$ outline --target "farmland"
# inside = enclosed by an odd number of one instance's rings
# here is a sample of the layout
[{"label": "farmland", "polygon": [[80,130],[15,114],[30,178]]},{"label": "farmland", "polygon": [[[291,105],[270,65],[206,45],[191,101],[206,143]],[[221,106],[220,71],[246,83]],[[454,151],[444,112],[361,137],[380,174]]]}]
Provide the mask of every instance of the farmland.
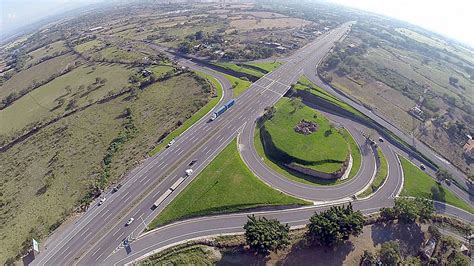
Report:
[{"label": "farmland", "polygon": [[411,134],[431,147],[468,175],[473,175],[472,161],[463,155],[462,146],[467,142],[467,135],[474,131],[472,118],[474,113],[474,54],[458,44],[444,40],[440,37],[417,28],[411,28],[407,25],[391,24],[388,20],[356,23],[346,39],[336,46],[333,53],[320,66],[321,76],[335,87],[373,110],[405,132]]}]

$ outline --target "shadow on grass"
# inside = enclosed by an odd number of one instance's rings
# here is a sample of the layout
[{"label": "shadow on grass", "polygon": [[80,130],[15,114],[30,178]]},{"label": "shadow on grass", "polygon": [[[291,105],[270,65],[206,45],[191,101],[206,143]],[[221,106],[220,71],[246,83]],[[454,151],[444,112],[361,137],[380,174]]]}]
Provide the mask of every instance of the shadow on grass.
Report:
[{"label": "shadow on grass", "polygon": [[416,255],[424,241],[424,235],[419,224],[415,223],[404,224],[402,223],[379,223],[372,226],[372,233],[371,237],[375,245],[381,244],[388,241],[397,240],[399,241],[402,254],[409,254]]}]

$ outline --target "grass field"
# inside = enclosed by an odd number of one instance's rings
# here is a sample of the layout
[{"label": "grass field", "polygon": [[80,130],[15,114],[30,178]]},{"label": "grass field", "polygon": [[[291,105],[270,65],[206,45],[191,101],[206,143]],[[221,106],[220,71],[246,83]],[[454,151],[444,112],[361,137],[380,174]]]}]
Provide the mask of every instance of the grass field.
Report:
[{"label": "grass field", "polygon": [[140,52],[132,51],[128,51],[115,46],[113,47],[108,47],[100,51],[100,56],[105,59],[110,60],[119,60],[119,62],[131,62],[142,59],[147,56],[146,55]]},{"label": "grass field", "polygon": [[302,76],[298,81],[296,85],[296,89],[306,90],[304,89],[308,88],[311,93],[331,103],[360,117],[364,119],[366,119],[365,115],[360,112],[348,104],[345,103],[341,101],[332,95],[320,88],[316,86],[304,76]]},{"label": "grass field", "polygon": [[270,72],[279,67],[283,63],[276,61],[274,62],[266,62],[250,63],[246,63],[243,65],[245,65],[256,67],[265,70],[266,72]]},{"label": "grass field", "polygon": [[122,146],[112,159],[110,181],[115,182],[123,174],[132,168],[146,156],[146,152],[154,146],[158,136],[176,125],[177,121],[184,120],[196,112],[208,101],[210,97],[190,75],[183,74],[152,85],[139,92],[135,99],[125,95],[105,103],[93,105],[85,110],[64,119],[45,128],[23,142],[0,154],[0,201],[3,205],[0,215],[0,246],[0,263],[17,254],[21,248],[24,241],[29,245],[32,237],[40,240],[63,219],[70,214],[89,190],[89,185],[94,184],[102,172],[102,160],[110,143],[119,133],[123,126],[122,114],[127,107],[131,109],[134,119],[134,124],[138,130],[137,135]]},{"label": "grass field", "polygon": [[311,22],[297,18],[275,18],[271,19],[262,19],[258,20],[254,19],[245,19],[231,20],[230,26],[235,28],[240,31],[246,31],[258,29],[274,28],[289,28],[300,27],[304,25],[310,24]]},{"label": "grass field", "polygon": [[197,216],[201,216],[210,214],[234,212],[262,206],[303,205],[309,204],[308,202],[288,196],[269,187],[252,174],[241,159],[237,149],[237,143],[235,139],[197,176],[194,181],[183,190],[153,221],[150,225],[150,228],[155,228],[161,225],[177,220]]},{"label": "grass field", "polygon": [[154,256],[143,261],[138,264],[143,266],[154,265],[214,265],[217,261],[213,256],[212,251],[206,250],[206,246],[193,246],[193,247],[182,249],[177,252],[171,252],[162,256],[158,257]]},{"label": "grass field", "polygon": [[198,73],[199,75],[205,78],[211,82],[213,86],[216,90],[217,95],[213,98],[204,106],[200,110],[196,112],[179,127],[175,130],[174,130],[149,152],[148,153],[149,156],[153,156],[160,151],[173,139],[178,136],[209,112],[220,100],[222,96],[223,89],[220,83],[213,77],[203,73]]},{"label": "grass field", "polygon": [[232,63],[226,63],[222,62],[224,63],[215,63],[215,65],[237,72],[249,75],[257,78],[262,76],[266,74],[266,72],[262,70],[257,70],[259,69],[249,67],[245,65],[239,65]]},{"label": "grass field", "polygon": [[386,179],[388,175],[388,164],[386,159],[381,149],[377,147],[377,152],[380,162],[376,175],[372,183],[364,192],[359,195],[360,199],[368,196],[377,191],[382,185]]},{"label": "grass field", "polygon": [[233,96],[236,97],[237,97],[247,89],[249,88],[252,83],[249,81],[245,80],[235,77],[234,76],[219,72],[219,74],[223,75],[225,78],[229,80],[232,85]]},{"label": "grass field", "polygon": [[80,53],[89,52],[95,49],[100,49],[104,47],[104,43],[102,41],[95,39],[81,44],[76,46],[75,47],[74,49],[78,52]]},{"label": "grass field", "polygon": [[[82,106],[95,101],[106,95],[112,91],[118,91],[128,84],[128,78],[134,69],[127,69],[120,65],[113,65],[101,64],[93,67],[85,65],[81,66],[66,74],[61,76],[46,84],[38,88],[16,101],[10,106],[0,112],[0,124],[5,125],[0,128],[0,135],[3,134],[7,135],[22,129],[31,123],[39,121],[46,121],[65,112],[68,104],[71,100],[75,100],[78,107]],[[95,83],[97,77],[108,79],[100,89],[88,91],[88,86]],[[59,105],[59,99],[63,99],[65,104]],[[19,112],[23,115],[18,116]]]},{"label": "grass field", "polygon": [[29,57],[28,63],[34,63],[38,61],[40,59],[46,56],[51,56],[55,53],[60,53],[65,51],[69,49],[64,45],[64,41],[59,41],[55,42],[37,49],[27,54],[30,58]]},{"label": "grass field", "polygon": [[0,87],[0,100],[4,98],[8,95],[13,92],[18,93],[23,89],[28,87],[32,85],[35,80],[38,82],[45,80],[54,74],[58,73],[62,71],[72,62],[78,58],[70,53],[69,53],[64,55],[56,57],[46,61],[27,69],[15,74]]},{"label": "grass field", "polygon": [[[347,158],[349,151],[348,144],[345,140],[343,135],[335,128],[333,128],[327,118],[309,107],[303,105],[297,109],[292,105],[292,99],[282,98],[275,106],[276,112],[272,119],[265,122],[264,126],[271,137],[271,141],[277,149],[291,157],[294,158],[293,162],[303,161],[308,163],[304,166],[322,172],[331,173],[340,169],[343,161]],[[308,135],[301,134],[294,131],[294,127],[303,119],[307,121],[314,121],[320,127],[317,131]],[[270,156],[280,156],[276,154]]]},{"label": "grass field", "polygon": [[399,157],[402,165],[404,176],[404,182],[403,189],[400,196],[407,196],[423,198],[440,201],[458,207],[467,211],[474,214],[474,209],[467,203],[462,200],[450,191],[445,189],[441,186],[437,184],[435,180],[416,166],[406,159],[400,156]]}]

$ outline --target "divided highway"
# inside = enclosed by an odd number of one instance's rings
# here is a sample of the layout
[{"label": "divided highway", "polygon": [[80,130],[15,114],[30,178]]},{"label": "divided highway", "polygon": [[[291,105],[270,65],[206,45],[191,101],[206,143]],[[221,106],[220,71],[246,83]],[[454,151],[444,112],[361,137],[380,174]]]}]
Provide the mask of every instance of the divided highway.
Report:
[{"label": "divided highway", "polygon": [[[367,156],[364,156],[362,169],[357,176],[341,185],[329,189],[333,192],[314,191],[314,187],[297,188],[287,183],[273,172],[266,172],[269,168],[256,162],[253,146],[254,121],[262,114],[265,107],[273,105],[285,94],[291,84],[297,81],[309,62],[318,63],[333,46],[336,41],[343,37],[350,27],[349,22],[327,33],[298,51],[280,67],[257,81],[236,99],[236,104],[214,121],[209,121],[210,113],[182,134],[171,147],[148,159],[124,179],[122,188],[115,193],[108,192],[106,201],[100,206],[93,206],[79,219],[64,230],[53,235],[46,243],[45,248],[32,263],[36,265],[69,265],[124,264],[132,261],[152,251],[193,238],[217,234],[241,232],[247,218],[245,213],[198,218],[172,224],[140,236],[145,228],[162,209],[192,181],[202,169],[239,134],[243,148],[242,153],[245,161],[254,172],[267,183],[283,191],[316,201],[347,198],[363,188],[369,183],[375,169],[375,161],[371,150],[363,146],[359,127],[345,118],[334,116],[329,118],[343,124],[353,135]],[[389,176],[384,186],[371,198],[353,202],[354,207],[366,213],[376,212],[380,207],[393,205],[393,198],[402,186],[402,173],[394,151],[389,145],[382,145],[382,149],[390,163]],[[316,211],[322,210],[328,207],[320,205],[309,207],[260,213],[268,217],[274,217],[291,225],[301,225],[307,223],[308,218]],[[193,167],[194,173],[189,177],[154,210],[153,203],[180,178],[185,175],[185,171],[192,160],[197,160]],[[181,60],[180,64],[205,72],[217,78],[225,87],[224,101],[231,98],[228,81],[214,72],[206,70],[187,60]],[[446,212],[463,217],[472,223],[472,217],[466,216],[466,212],[445,205]],[[124,239],[131,239],[131,245],[126,248],[120,247]],[[131,216],[135,220],[130,226],[124,226]]]}]

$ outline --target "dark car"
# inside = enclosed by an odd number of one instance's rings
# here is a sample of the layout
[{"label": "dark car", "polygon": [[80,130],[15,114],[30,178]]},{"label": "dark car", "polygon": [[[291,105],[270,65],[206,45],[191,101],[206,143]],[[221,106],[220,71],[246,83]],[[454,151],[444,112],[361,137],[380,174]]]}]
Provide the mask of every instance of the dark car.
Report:
[{"label": "dark car", "polygon": [[117,186],[113,188],[112,193],[114,193],[118,191],[122,186],[122,184],[118,184]]},{"label": "dark car", "polygon": [[195,159],[191,161],[188,165],[189,166],[195,165],[194,164],[198,161]]}]

